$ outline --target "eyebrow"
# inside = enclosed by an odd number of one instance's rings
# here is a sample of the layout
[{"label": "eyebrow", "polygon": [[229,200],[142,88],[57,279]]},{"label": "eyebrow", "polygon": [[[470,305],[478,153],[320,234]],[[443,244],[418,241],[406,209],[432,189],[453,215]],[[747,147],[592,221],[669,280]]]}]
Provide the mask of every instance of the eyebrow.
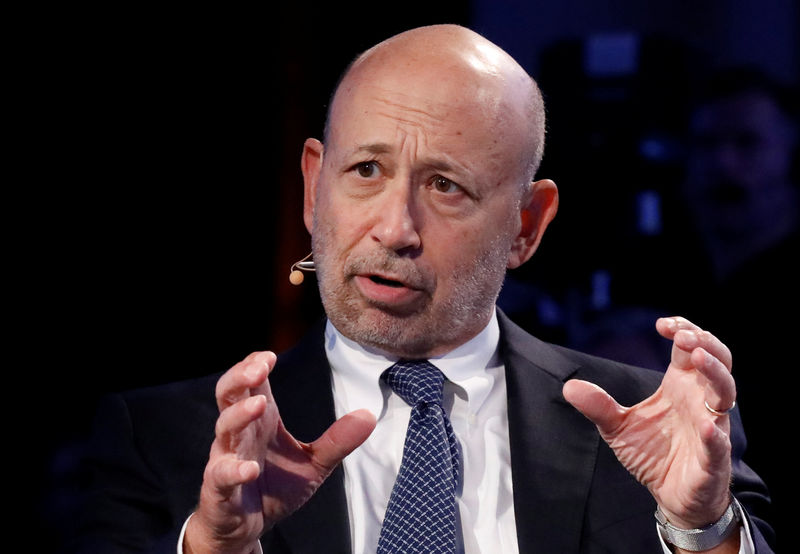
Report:
[{"label": "eyebrow", "polygon": [[389,153],[393,150],[392,146],[386,143],[370,143],[361,145],[352,151],[355,153],[366,152],[374,154],[380,154]]},{"label": "eyebrow", "polygon": [[[391,144],[382,142],[371,143],[363,144],[353,149],[350,155],[366,152],[372,154],[385,154],[394,152],[394,148]],[[465,170],[459,164],[448,161],[444,159],[430,158],[426,158],[422,160],[425,165],[439,171],[453,171],[462,175]]]}]

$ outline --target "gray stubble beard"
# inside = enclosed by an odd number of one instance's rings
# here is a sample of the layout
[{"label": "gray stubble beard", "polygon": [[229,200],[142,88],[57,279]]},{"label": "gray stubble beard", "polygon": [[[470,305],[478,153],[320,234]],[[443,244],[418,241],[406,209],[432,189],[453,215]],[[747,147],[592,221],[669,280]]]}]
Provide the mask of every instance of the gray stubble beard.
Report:
[{"label": "gray stubble beard", "polygon": [[[451,270],[459,281],[459,291],[436,306],[430,298],[421,310],[408,314],[396,314],[376,306],[366,311],[358,304],[364,300],[353,296],[353,288],[344,283],[346,267],[336,268],[328,257],[333,240],[332,230],[314,217],[312,244],[321,299],[328,318],[342,334],[361,345],[376,348],[387,353],[406,358],[424,357],[445,345],[455,348],[478,334],[489,321],[504,278],[510,243],[508,238],[501,235],[495,237],[477,259],[463,263]],[[397,253],[385,249],[377,255],[372,268],[405,263]]]}]

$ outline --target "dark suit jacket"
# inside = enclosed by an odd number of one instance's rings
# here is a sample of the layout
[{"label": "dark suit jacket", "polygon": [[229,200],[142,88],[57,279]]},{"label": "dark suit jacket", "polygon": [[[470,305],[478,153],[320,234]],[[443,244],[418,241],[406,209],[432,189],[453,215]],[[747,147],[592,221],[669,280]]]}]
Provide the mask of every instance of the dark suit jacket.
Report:
[{"label": "dark suit jacket", "polygon": [[[564,381],[575,376],[599,384],[624,405],[632,405],[649,395],[659,384],[662,374],[592,357],[538,341],[500,314],[501,351],[507,374],[509,423],[515,511],[519,546],[522,553],[661,553],[656,536],[653,498],[628,474],[599,436],[594,426],[564,400],[561,392]],[[80,530],[84,552],[105,553],[144,551],[174,553],[179,529],[196,504],[217,415],[213,389],[219,374],[205,378],[111,397],[101,413],[94,459],[97,477]],[[314,441],[334,419],[329,366],[323,349],[322,322],[296,347],[281,357],[269,380],[286,427],[301,441]],[[339,467],[305,506],[264,535],[262,542],[266,553],[342,553],[350,551],[347,511],[342,471]],[[734,492],[748,513],[759,552],[770,552],[765,537],[771,538],[771,528],[758,518],[768,499],[761,480],[739,461],[744,436],[734,432]]]}]

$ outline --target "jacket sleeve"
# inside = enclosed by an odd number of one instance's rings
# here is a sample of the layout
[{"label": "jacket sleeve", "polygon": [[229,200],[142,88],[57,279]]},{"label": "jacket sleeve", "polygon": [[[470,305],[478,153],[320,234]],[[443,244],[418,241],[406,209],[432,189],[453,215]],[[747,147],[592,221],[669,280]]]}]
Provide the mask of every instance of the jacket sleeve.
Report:
[{"label": "jacket sleeve", "polygon": [[121,395],[112,395],[100,402],[93,435],[85,462],[90,481],[84,496],[83,506],[76,520],[75,536],[69,552],[121,554],[146,552],[156,554],[175,554],[178,537],[182,523],[163,477],[144,455],[126,399]]},{"label": "jacket sleeve", "polygon": [[771,507],[769,493],[764,482],[742,459],[747,443],[738,407],[731,414],[731,427],[732,461],[733,474],[731,487],[732,493],[739,501],[743,508],[748,521],[756,552],[762,554],[774,552],[775,536],[773,529],[769,523],[771,511]]}]

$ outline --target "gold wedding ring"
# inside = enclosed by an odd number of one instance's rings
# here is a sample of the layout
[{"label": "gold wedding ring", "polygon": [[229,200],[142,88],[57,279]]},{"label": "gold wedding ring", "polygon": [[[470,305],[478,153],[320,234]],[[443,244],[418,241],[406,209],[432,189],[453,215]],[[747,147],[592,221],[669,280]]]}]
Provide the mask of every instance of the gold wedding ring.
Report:
[{"label": "gold wedding ring", "polygon": [[735,400],[729,409],[723,411],[717,410],[713,408],[709,405],[707,401],[704,401],[705,408],[711,413],[716,416],[724,416],[729,414],[733,410],[736,405]]}]

